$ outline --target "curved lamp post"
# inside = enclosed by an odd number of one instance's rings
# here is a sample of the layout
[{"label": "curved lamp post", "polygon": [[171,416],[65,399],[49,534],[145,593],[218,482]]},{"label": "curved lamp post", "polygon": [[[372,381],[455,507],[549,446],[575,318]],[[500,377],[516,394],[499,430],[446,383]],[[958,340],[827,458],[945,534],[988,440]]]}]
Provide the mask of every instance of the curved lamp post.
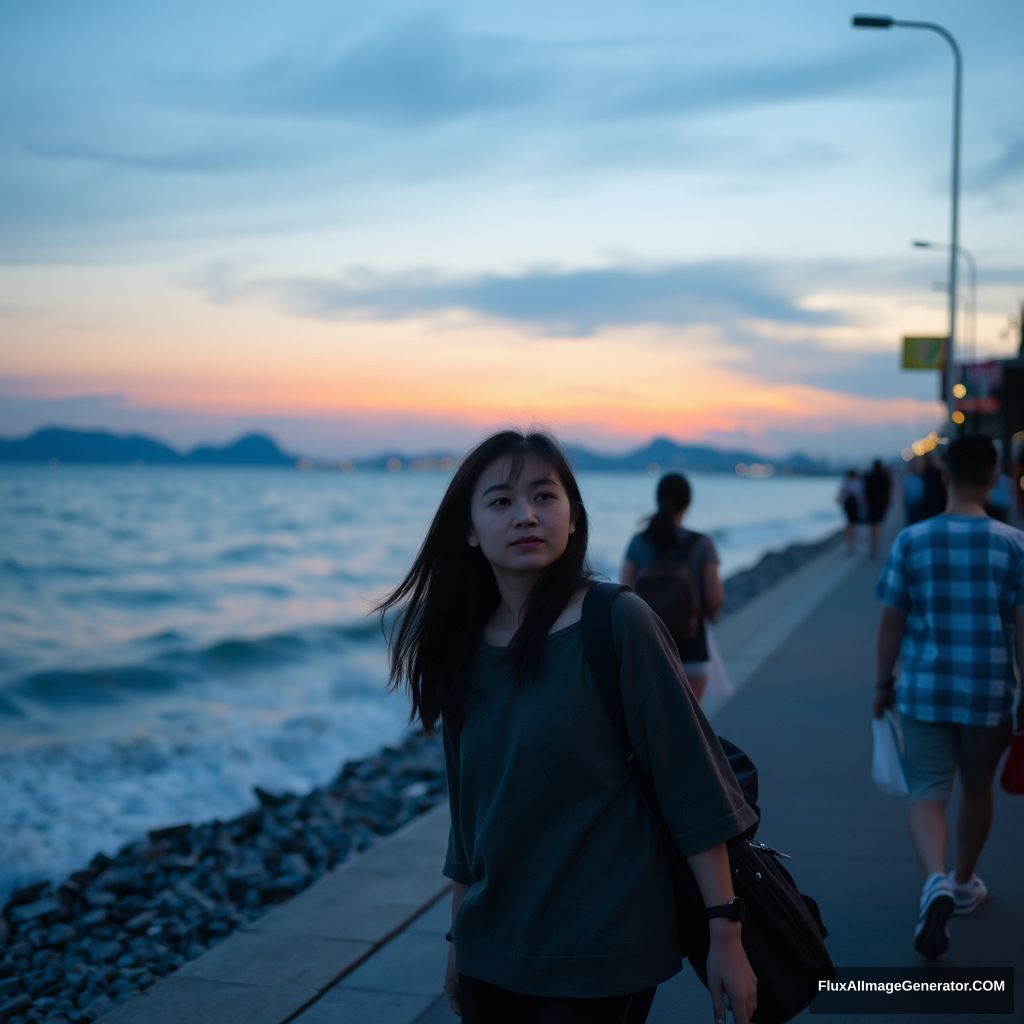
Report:
[{"label": "curved lamp post", "polygon": [[952,387],[956,348],[957,276],[957,255],[961,248],[959,244],[959,195],[961,96],[962,64],[961,52],[952,34],[940,25],[930,22],[902,20],[886,16],[857,15],[852,18],[852,27],[870,29],[909,28],[923,29],[937,33],[949,43],[954,57],[954,81],[951,194],[951,231],[949,273],[948,319],[948,340],[946,382],[946,399],[951,416],[954,406]]}]

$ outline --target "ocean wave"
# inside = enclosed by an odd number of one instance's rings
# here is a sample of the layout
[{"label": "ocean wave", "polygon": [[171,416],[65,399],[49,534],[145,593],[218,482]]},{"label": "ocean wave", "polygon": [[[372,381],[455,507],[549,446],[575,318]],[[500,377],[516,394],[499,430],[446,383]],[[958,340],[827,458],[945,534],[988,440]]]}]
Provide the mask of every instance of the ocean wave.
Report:
[{"label": "ocean wave", "polygon": [[0,570],[20,576],[31,576],[87,578],[110,578],[113,574],[109,569],[95,565],[85,565],[77,563],[55,563],[51,562],[34,564],[6,556],[0,563]]},{"label": "ocean wave", "polygon": [[200,684],[205,680],[229,681],[234,676],[244,677],[270,669],[318,662],[326,657],[342,660],[351,646],[366,647],[371,640],[382,641],[378,619],[369,617],[341,624],[309,627],[288,632],[252,637],[228,637],[199,648],[181,644],[181,633],[166,630],[143,638],[143,644],[164,645],[166,649],[139,663],[80,668],[60,667],[26,674],[4,688],[8,697],[0,697],[0,715],[24,717],[27,703],[53,709],[114,704],[151,695],[163,695],[178,688]]},{"label": "ocean wave", "polygon": [[180,675],[145,665],[133,665],[79,670],[51,670],[33,673],[24,677],[7,691],[14,696],[51,707],[59,707],[118,703],[126,698],[172,690],[182,682]]},{"label": "ocean wave", "polygon": [[141,607],[148,608],[177,605],[184,599],[182,594],[166,588],[125,587],[93,589],[79,593],[66,594],[63,599],[70,604],[86,606],[90,607],[98,603],[120,608],[137,609]]},{"label": "ocean wave", "polygon": [[218,561],[233,564],[246,564],[294,554],[294,545],[283,543],[262,541],[237,545],[219,552],[215,556]]},{"label": "ocean wave", "polygon": [[386,699],[378,692],[369,697],[357,695],[322,703],[315,698],[301,711],[270,715],[248,706],[181,710],[173,720],[145,727],[126,725],[116,737],[41,742],[0,751],[5,797],[0,812],[0,904],[13,887],[47,878],[54,880],[83,865],[99,850],[112,855],[123,843],[139,838],[148,829],[181,822],[237,815],[252,806],[254,785],[276,792],[303,792],[330,779],[346,759],[364,756],[404,734],[406,707],[400,699]]},{"label": "ocean wave", "polygon": [[23,709],[13,701],[0,692],[0,717],[22,719],[26,717]]}]

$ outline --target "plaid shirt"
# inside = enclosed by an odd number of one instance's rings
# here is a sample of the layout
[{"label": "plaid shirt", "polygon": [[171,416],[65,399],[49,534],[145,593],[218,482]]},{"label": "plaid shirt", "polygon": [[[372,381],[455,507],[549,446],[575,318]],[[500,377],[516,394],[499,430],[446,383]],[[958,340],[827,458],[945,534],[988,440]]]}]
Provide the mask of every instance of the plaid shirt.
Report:
[{"label": "plaid shirt", "polygon": [[997,725],[1011,713],[1014,682],[1013,632],[1016,607],[1024,606],[1024,532],[986,517],[940,515],[905,528],[897,535],[876,588],[876,596],[882,603],[908,612],[901,652],[901,674],[896,694],[899,711],[918,720],[981,726]]}]

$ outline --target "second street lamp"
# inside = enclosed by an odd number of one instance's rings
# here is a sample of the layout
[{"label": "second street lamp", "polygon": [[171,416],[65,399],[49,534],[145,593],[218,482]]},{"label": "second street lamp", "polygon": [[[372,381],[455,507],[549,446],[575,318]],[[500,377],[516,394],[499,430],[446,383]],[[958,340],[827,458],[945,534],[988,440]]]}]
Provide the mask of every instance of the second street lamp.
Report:
[{"label": "second street lamp", "polygon": [[951,194],[951,230],[949,272],[947,368],[945,375],[945,396],[951,417],[954,408],[952,389],[954,375],[953,370],[956,354],[957,272],[957,254],[959,250],[959,196],[962,57],[959,47],[951,33],[942,26],[930,22],[902,20],[883,15],[857,15],[852,18],[852,27],[867,29],[914,28],[935,32],[944,38],[953,50],[954,64]]},{"label": "second street lamp", "polygon": [[[968,268],[970,286],[969,297],[970,333],[964,332],[964,340],[965,358],[960,361],[965,363],[968,356],[972,361],[977,360],[977,300],[978,278],[977,264],[975,258],[967,248],[961,245],[957,247],[956,253],[963,258]],[[916,249],[950,249],[947,243],[919,240],[913,240],[911,244]]]}]

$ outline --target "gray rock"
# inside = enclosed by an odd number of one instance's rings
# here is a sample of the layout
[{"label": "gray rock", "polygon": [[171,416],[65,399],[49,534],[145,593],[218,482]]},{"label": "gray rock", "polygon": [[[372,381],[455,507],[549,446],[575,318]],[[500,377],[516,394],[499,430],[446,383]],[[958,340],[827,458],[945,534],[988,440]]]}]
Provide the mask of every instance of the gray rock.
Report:
[{"label": "gray rock", "polygon": [[114,906],[117,902],[117,898],[113,893],[96,890],[91,890],[86,893],[86,901],[91,909],[108,909]]},{"label": "gray rock", "polygon": [[141,932],[146,930],[158,916],[156,910],[147,910],[137,914],[128,920],[125,924],[126,929],[133,932]]},{"label": "gray rock", "polygon": [[77,932],[73,925],[65,923],[59,923],[51,926],[47,935],[47,946],[53,947],[62,948],[77,938]]},{"label": "gray rock", "polygon": [[21,994],[0,1005],[0,1020],[5,1020],[27,1009],[32,1006],[32,998],[27,994]]},{"label": "gray rock", "polygon": [[152,830],[148,832],[149,839],[154,843],[158,843],[167,840],[179,841],[191,838],[193,831],[193,825],[187,822],[180,824]]},{"label": "gray rock", "polygon": [[101,907],[86,912],[78,918],[78,922],[82,929],[86,931],[90,931],[104,924],[108,921],[109,915],[107,909]]},{"label": "gray rock", "polygon": [[18,993],[22,985],[21,978],[17,975],[13,974],[0,979],[0,1004],[11,998]]},{"label": "gray rock", "polygon": [[65,909],[59,901],[51,896],[31,903],[19,905],[11,908],[8,913],[8,919],[12,925],[18,926],[33,922],[49,923],[65,916]]},{"label": "gray rock", "polygon": [[88,948],[89,956],[93,963],[102,963],[111,962],[117,959],[123,953],[123,947],[119,942],[112,940],[92,943]]},{"label": "gray rock", "polygon": [[16,906],[33,903],[42,897],[47,891],[51,889],[51,883],[48,881],[40,881],[17,889],[13,891],[10,897],[10,904]]}]

